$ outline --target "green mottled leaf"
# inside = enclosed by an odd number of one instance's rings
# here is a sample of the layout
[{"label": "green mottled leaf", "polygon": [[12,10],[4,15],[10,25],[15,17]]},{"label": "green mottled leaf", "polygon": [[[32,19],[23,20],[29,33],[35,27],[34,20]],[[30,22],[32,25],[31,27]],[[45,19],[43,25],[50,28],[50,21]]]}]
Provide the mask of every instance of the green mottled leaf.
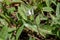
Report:
[{"label": "green mottled leaf", "polygon": [[51,11],[55,11],[50,7],[43,7],[43,11],[50,12]]},{"label": "green mottled leaf", "polygon": [[23,32],[24,26],[23,24],[17,31],[16,36],[16,40],[18,40],[18,38],[21,34],[22,30]]},{"label": "green mottled leaf", "polygon": [[20,6],[22,7],[18,7],[18,11],[20,15],[21,15],[23,19],[27,20],[26,11],[24,7],[25,6]]},{"label": "green mottled leaf", "polygon": [[0,8],[2,8],[2,4],[0,2]]},{"label": "green mottled leaf", "polygon": [[14,9],[16,8],[12,7],[8,9],[8,12],[12,13],[16,10]]},{"label": "green mottled leaf", "polygon": [[57,4],[56,12],[56,16],[59,17],[60,17],[60,3]]},{"label": "green mottled leaf", "polygon": [[15,37],[14,37],[10,40],[15,40]]},{"label": "green mottled leaf", "polygon": [[12,0],[12,2],[20,2],[22,0]]},{"label": "green mottled leaf", "polygon": [[36,24],[39,25],[40,23],[40,16],[39,14],[36,18]]},{"label": "green mottled leaf", "polygon": [[31,30],[37,32],[38,32],[37,27],[38,26],[27,23],[24,23],[25,27],[26,27]]},{"label": "green mottled leaf", "polygon": [[44,0],[46,1],[46,5],[49,6],[50,6],[51,2],[51,0]]},{"label": "green mottled leaf", "polygon": [[[52,33],[52,30],[56,29],[55,28],[55,26],[46,25],[42,25],[42,26],[39,27],[41,28],[38,28],[41,35],[45,37],[47,35],[45,34],[49,34],[56,35]],[[54,32],[55,32],[55,31],[54,30]]]},{"label": "green mottled leaf", "polygon": [[1,38],[0,38],[0,40],[5,40]]},{"label": "green mottled leaf", "polygon": [[0,25],[3,25],[8,26],[8,22],[7,24],[6,20],[0,18]]},{"label": "green mottled leaf", "polygon": [[0,14],[0,16],[6,20],[7,22],[11,22],[10,21],[4,14]]},{"label": "green mottled leaf", "polygon": [[9,5],[10,3],[10,1],[9,0],[5,0],[3,1],[7,4],[5,5]]},{"label": "green mottled leaf", "polygon": [[8,32],[11,32],[16,30],[16,27],[12,27],[14,28],[8,28]]},{"label": "green mottled leaf", "polygon": [[56,6],[56,0],[52,0],[52,4],[53,2]]},{"label": "green mottled leaf", "polygon": [[8,27],[7,26],[3,26],[2,30],[0,32],[0,38],[4,39],[5,40],[7,39],[8,35],[8,29],[7,31]]}]

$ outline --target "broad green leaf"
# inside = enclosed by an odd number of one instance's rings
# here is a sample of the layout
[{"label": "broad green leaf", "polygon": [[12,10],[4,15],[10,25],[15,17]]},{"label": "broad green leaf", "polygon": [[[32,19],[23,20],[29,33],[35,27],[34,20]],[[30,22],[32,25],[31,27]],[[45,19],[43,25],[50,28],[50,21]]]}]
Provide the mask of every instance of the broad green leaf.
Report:
[{"label": "broad green leaf", "polygon": [[56,6],[56,0],[52,0],[52,4],[53,2]]},{"label": "broad green leaf", "polygon": [[59,17],[60,17],[60,3],[57,4],[56,12],[56,16]]},{"label": "broad green leaf", "polygon": [[52,21],[51,26],[55,24],[59,24],[60,25],[59,17],[56,17],[51,14],[50,14]]},{"label": "broad green leaf", "polygon": [[51,0],[45,0],[47,6],[50,6],[51,2]]},{"label": "broad green leaf", "polygon": [[12,34],[13,33],[8,33],[9,40],[11,40]]},{"label": "broad green leaf", "polygon": [[15,10],[15,8],[13,7],[9,8],[8,11],[9,13],[13,13]]},{"label": "broad green leaf", "polygon": [[9,5],[10,4],[10,0],[6,0],[2,1],[7,4],[5,5]]},{"label": "broad green leaf", "polygon": [[37,32],[38,32],[37,27],[38,26],[27,23],[24,23],[25,27],[26,27],[31,30]]},{"label": "broad green leaf", "polygon": [[42,15],[44,14],[39,14],[40,16],[40,20],[46,20],[49,19],[45,16]]},{"label": "broad green leaf", "polygon": [[[27,20],[26,11],[24,7],[25,6],[20,6],[22,7],[18,7],[18,11],[20,15],[21,15],[23,19]],[[23,8],[24,8],[24,9],[23,10]]]},{"label": "broad green leaf", "polygon": [[57,36],[60,37],[59,33],[60,31],[58,29],[57,31]]},{"label": "broad green leaf", "polygon": [[11,22],[10,21],[4,14],[0,14],[0,16],[6,20],[7,22]]},{"label": "broad green leaf", "polygon": [[50,34],[54,35],[52,32],[52,31],[55,27],[48,25],[46,25],[42,26],[44,25],[40,26],[41,27],[37,29],[39,29],[39,33],[43,36],[44,36],[45,38],[46,34]]},{"label": "broad green leaf", "polygon": [[23,24],[17,31],[16,36],[16,40],[18,40],[18,38],[21,34],[22,30],[23,32],[24,26]]},{"label": "broad green leaf", "polygon": [[39,31],[42,33],[48,34],[52,34],[51,30],[52,32],[52,30],[45,29],[43,28],[39,28]]},{"label": "broad green leaf", "polygon": [[20,2],[22,0],[12,0],[12,2]]},{"label": "broad green leaf", "polygon": [[43,7],[43,11],[49,12],[54,11],[51,7]]},{"label": "broad green leaf", "polygon": [[8,32],[11,32],[16,30],[16,27],[12,27],[14,28],[8,28]]},{"label": "broad green leaf", "polygon": [[5,40],[2,38],[0,38],[0,40]]},{"label": "broad green leaf", "polygon": [[15,36],[14,38],[13,36],[11,40],[15,40]]},{"label": "broad green leaf", "polygon": [[0,8],[2,8],[2,4],[0,2]]},{"label": "broad green leaf", "polygon": [[47,6],[50,6],[52,3],[56,5],[56,0],[45,0]]},{"label": "broad green leaf", "polygon": [[8,35],[8,29],[7,31],[8,27],[7,26],[3,26],[2,30],[0,32],[0,38],[4,39],[5,40],[7,39]]},{"label": "broad green leaf", "polygon": [[8,26],[8,22],[7,24],[6,20],[0,18],[0,20],[1,24],[0,25],[2,25]]},{"label": "broad green leaf", "polygon": [[40,16],[39,14],[36,18],[36,24],[39,25],[40,23]]}]

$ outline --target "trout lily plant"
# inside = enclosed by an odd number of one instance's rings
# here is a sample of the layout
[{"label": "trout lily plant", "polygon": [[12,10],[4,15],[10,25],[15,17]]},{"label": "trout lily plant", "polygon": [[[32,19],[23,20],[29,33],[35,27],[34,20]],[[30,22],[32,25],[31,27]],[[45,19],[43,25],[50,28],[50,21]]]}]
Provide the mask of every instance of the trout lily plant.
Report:
[{"label": "trout lily plant", "polygon": [[[47,37],[45,36],[49,34],[50,35],[54,35],[58,37],[59,39],[60,37],[60,2],[56,0],[29,0],[29,2],[26,0],[2,0],[4,1],[0,0],[0,40],[18,40],[19,37],[24,29],[27,28],[32,31],[42,35],[43,37]],[[33,38],[30,36],[29,40],[35,40],[35,38]]]}]

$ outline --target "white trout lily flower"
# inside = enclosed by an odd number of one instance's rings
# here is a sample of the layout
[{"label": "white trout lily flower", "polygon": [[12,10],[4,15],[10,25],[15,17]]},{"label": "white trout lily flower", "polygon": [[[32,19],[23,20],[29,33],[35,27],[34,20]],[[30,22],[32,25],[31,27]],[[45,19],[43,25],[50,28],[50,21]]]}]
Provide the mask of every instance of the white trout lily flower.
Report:
[{"label": "white trout lily flower", "polygon": [[33,9],[29,9],[27,13],[27,16],[33,15],[34,13]]}]

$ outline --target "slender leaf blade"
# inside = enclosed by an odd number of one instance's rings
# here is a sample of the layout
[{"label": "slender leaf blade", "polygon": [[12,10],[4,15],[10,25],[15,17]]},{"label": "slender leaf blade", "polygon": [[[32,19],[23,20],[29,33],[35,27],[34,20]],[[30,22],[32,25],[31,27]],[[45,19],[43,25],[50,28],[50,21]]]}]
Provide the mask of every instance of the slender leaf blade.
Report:
[{"label": "slender leaf blade", "polygon": [[56,12],[56,16],[59,17],[60,17],[60,3],[57,4]]},{"label": "slender leaf blade", "polygon": [[21,34],[22,30],[23,32],[24,26],[23,24],[17,31],[16,36],[16,40],[18,40],[18,38]]}]

